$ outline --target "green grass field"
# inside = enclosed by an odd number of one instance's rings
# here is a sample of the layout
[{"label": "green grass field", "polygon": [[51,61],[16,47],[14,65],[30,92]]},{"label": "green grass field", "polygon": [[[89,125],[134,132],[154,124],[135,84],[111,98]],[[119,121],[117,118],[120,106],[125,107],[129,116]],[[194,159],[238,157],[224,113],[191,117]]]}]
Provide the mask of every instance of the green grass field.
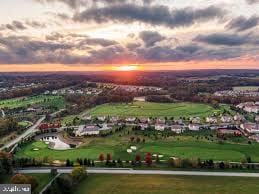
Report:
[{"label": "green grass field", "polygon": [[10,99],[6,100],[1,100],[0,103],[0,108],[24,108],[28,107],[32,105],[36,105],[40,104],[42,106],[47,107],[54,106],[58,108],[58,109],[63,108],[64,108],[65,104],[65,101],[63,97],[59,96],[50,96],[38,95],[40,96],[27,97]]},{"label": "green grass field", "polygon": [[[259,162],[259,143],[254,143],[250,145],[244,140],[241,142],[228,141],[223,144],[218,144],[217,140],[209,141],[204,138],[197,140],[195,136],[185,136],[171,137],[166,139],[160,138],[156,140],[147,136],[135,135],[133,132],[129,134],[123,132],[105,138],[97,137],[85,138],[85,144],[79,148],[75,149],[60,151],[48,149],[47,145],[42,142],[36,142],[27,145],[18,150],[16,155],[20,157],[30,157],[38,159],[43,159],[47,157],[50,160],[65,160],[68,158],[75,161],[78,158],[88,158],[97,160],[100,153],[107,154],[105,153],[110,153],[113,159],[132,160],[134,159],[136,154],[142,155],[142,159],[144,159],[144,155],[148,152],[164,155],[163,159],[168,159],[172,157],[200,159],[208,159],[230,161],[235,161],[239,162],[249,156],[250,156],[253,162]],[[145,138],[146,142],[144,143],[130,143],[129,140],[132,135],[140,137],[141,139]],[[132,153],[127,153],[127,149],[132,145],[137,146],[137,150]],[[33,148],[38,148],[38,151],[34,151]]]},{"label": "green grass field", "polygon": [[218,114],[222,112],[224,108],[229,108],[223,105],[220,109],[215,109],[209,105],[204,104],[184,103],[161,103],[139,102],[135,102],[131,104],[120,103],[116,104],[106,104],[98,106],[92,109],[90,113],[93,116],[117,116],[124,117],[128,116],[159,117],[166,117],[164,116],[173,117],[184,117],[197,116],[204,117],[215,114]]},{"label": "green grass field", "polygon": [[[50,174],[27,174],[36,178],[39,184],[36,190],[37,193],[41,191],[44,187],[46,185],[50,182],[51,178]],[[1,176],[0,179],[0,184],[10,184],[11,182],[11,178],[12,176],[11,175]]]},{"label": "green grass field", "polygon": [[90,175],[76,188],[78,188],[75,192],[75,194],[99,194],[103,193],[110,194],[257,194],[259,190],[258,178],[251,178],[229,177],[213,177],[191,176],[177,176],[155,175]]}]

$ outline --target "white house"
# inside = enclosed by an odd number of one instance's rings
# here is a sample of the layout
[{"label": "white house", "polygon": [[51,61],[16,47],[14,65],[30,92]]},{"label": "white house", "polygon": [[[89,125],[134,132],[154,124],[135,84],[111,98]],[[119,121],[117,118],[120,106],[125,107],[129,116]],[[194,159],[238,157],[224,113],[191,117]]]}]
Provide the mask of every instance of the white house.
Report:
[{"label": "white house", "polygon": [[215,117],[207,117],[206,120],[207,124],[208,123],[214,124],[217,123],[217,118]]},{"label": "white house", "polygon": [[243,110],[250,113],[258,113],[259,111],[259,107],[257,106],[245,106]]},{"label": "white house", "polygon": [[172,131],[178,134],[182,133],[184,130],[183,126],[181,125],[172,125],[171,127],[171,131]]},{"label": "white house", "polygon": [[240,125],[241,129],[245,130],[249,133],[255,134],[259,134],[259,124],[253,123],[245,123]]},{"label": "white house", "polygon": [[166,130],[165,129],[165,125],[161,124],[156,124],[155,126],[155,130],[162,131]]},{"label": "white house", "polygon": [[238,114],[234,116],[234,120],[236,121],[240,121],[244,120],[244,116],[239,114]]},{"label": "white house", "polygon": [[190,118],[191,122],[196,124],[200,124],[201,122],[201,118],[199,117],[194,117]]},{"label": "white house", "polygon": [[229,116],[222,116],[221,119],[222,122],[225,123],[231,123],[233,121],[233,117]]},{"label": "white house", "polygon": [[134,117],[129,117],[124,120],[127,122],[132,122],[130,123],[135,122],[136,118]]},{"label": "white house", "polygon": [[76,136],[92,135],[98,135],[100,131],[99,129],[101,129],[97,126],[93,125],[86,126],[84,125],[80,125],[78,129],[75,133]]},{"label": "white house", "polygon": [[105,121],[106,120],[106,116],[100,116],[96,118],[100,121]]},{"label": "white house", "polygon": [[196,124],[189,124],[188,126],[189,130],[194,131],[199,131],[200,129],[200,125]]}]

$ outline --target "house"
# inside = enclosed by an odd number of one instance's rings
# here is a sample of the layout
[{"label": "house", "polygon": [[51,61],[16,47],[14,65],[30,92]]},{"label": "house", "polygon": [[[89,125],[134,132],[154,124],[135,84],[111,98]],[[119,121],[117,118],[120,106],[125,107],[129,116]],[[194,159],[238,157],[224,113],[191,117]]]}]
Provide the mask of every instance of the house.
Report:
[{"label": "house", "polygon": [[148,123],[148,119],[146,118],[140,118],[139,120],[141,121],[139,122],[145,124]]},{"label": "house", "polygon": [[141,124],[137,125],[141,127],[141,130],[144,130],[148,128],[148,124],[143,123],[139,123]]},{"label": "house", "polygon": [[81,90],[76,90],[76,93],[78,94],[82,94],[85,93]]},{"label": "house", "polygon": [[125,121],[130,123],[134,123],[136,119],[135,117],[129,117],[125,119]]},{"label": "house", "polygon": [[172,125],[171,127],[171,131],[172,131],[178,134],[182,133],[184,130],[183,126],[181,125]]},{"label": "house", "polygon": [[221,119],[222,122],[225,123],[231,123],[233,121],[233,117],[229,116],[222,116]]},{"label": "house", "polygon": [[218,131],[218,135],[221,136],[241,136],[242,135],[241,131],[240,131],[237,129],[233,129],[223,128],[219,128]]},{"label": "house", "polygon": [[201,122],[201,118],[199,117],[193,117],[189,119],[191,120],[190,121],[195,124],[200,124]]},{"label": "house", "polygon": [[48,90],[43,93],[46,95],[50,94],[50,90],[49,92]]},{"label": "house", "polygon": [[52,92],[53,96],[54,95],[58,94],[58,92],[59,91],[55,90],[53,91]]},{"label": "house", "polygon": [[164,131],[165,129],[165,125],[163,124],[155,124],[155,130],[160,131]]},{"label": "house", "polygon": [[155,121],[151,118],[148,118],[148,124],[153,124],[154,122]]},{"label": "house", "polygon": [[80,125],[77,131],[75,131],[75,135],[77,136],[92,135],[98,135],[100,132],[99,127],[94,125],[90,125],[88,126],[84,125]]},{"label": "house", "polygon": [[156,120],[156,123],[159,124],[165,124],[166,122],[166,120],[162,118],[160,118]]},{"label": "house", "polygon": [[245,124],[241,124],[240,127],[242,129],[246,131],[251,134],[259,134],[259,124],[253,123],[243,123]]},{"label": "house", "polygon": [[97,117],[98,120],[104,122],[106,120],[106,116],[101,116]]},{"label": "house", "polygon": [[84,120],[91,121],[92,120],[92,116],[90,115],[83,118],[86,119]]},{"label": "house", "polygon": [[110,122],[115,123],[119,121],[119,117],[111,117],[110,120]]},{"label": "house", "polygon": [[189,124],[188,126],[189,130],[194,131],[199,131],[201,126],[197,124]]},{"label": "house", "polygon": [[259,123],[259,116],[256,116],[255,119],[256,122]]},{"label": "house", "polygon": [[236,121],[240,121],[244,120],[244,116],[239,114],[238,114],[234,116],[234,120]]},{"label": "house", "polygon": [[206,120],[207,124],[208,123],[214,124],[218,122],[216,117],[207,117]]},{"label": "house", "polygon": [[245,111],[249,113],[258,113],[259,111],[259,106],[246,106],[242,109]]}]

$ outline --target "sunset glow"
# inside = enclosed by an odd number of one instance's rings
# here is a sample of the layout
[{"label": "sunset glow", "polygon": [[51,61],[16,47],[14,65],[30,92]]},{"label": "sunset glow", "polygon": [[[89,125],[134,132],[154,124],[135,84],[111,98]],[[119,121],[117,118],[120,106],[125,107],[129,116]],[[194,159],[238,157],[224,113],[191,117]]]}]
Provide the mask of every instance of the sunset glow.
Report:
[{"label": "sunset glow", "polygon": [[139,66],[135,65],[124,65],[122,66],[114,67],[113,70],[118,71],[133,71],[140,70]]},{"label": "sunset glow", "polygon": [[170,70],[203,69],[232,69],[236,68],[259,69],[259,33],[259,4],[257,0],[240,0],[232,1],[220,0],[216,1],[200,0],[187,1],[183,0],[154,1],[138,0],[113,1],[101,0],[83,0],[77,1],[57,0],[53,1],[47,0],[2,0],[0,8],[0,71],[4,72],[8,71],[107,71]]}]

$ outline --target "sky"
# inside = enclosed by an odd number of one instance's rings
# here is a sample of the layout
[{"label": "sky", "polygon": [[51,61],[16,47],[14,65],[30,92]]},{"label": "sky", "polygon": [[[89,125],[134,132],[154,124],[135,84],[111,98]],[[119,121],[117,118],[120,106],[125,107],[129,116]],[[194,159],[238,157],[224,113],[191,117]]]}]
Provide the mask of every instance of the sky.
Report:
[{"label": "sky", "polygon": [[1,0],[0,13],[0,72],[21,71],[106,71],[117,70],[127,71],[136,70],[175,70],[198,69],[259,69],[259,0]]}]

